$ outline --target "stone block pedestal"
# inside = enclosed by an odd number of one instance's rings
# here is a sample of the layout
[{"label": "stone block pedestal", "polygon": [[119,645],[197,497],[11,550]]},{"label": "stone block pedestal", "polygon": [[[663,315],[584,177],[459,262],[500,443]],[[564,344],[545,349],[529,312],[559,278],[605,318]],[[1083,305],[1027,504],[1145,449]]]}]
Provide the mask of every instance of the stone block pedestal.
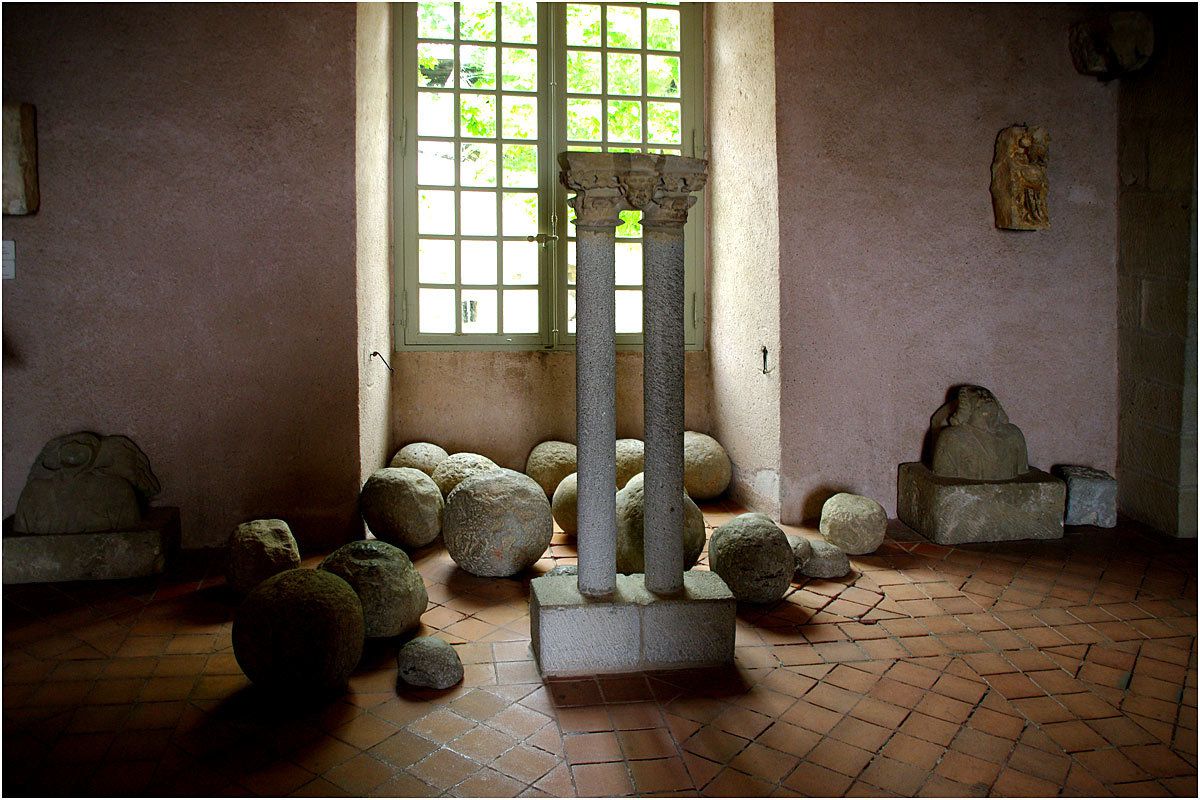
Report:
[{"label": "stone block pedestal", "polygon": [[685,668],[720,665],[733,661],[736,608],[736,600],[722,579],[713,572],[685,571],[682,592],[676,596],[656,595],[646,589],[644,574],[616,575],[616,592],[605,598],[589,598],[580,593],[574,575],[547,575],[531,581],[530,611],[532,648],[543,676],[561,676]]},{"label": "stone block pedestal", "polygon": [[141,524],[129,530],[78,534],[17,534],[12,531],[12,516],[4,520],[3,539],[3,584],[119,579],[139,577],[163,573],[169,557],[178,549],[180,536],[179,509],[175,507],[156,507],[149,509]]},{"label": "stone block pedestal", "polygon": [[1029,539],[1054,539],[1063,537],[1063,516],[1066,497],[1066,483],[1052,475],[1032,468],[1024,474],[1007,481],[973,481],[936,475],[922,463],[910,462],[899,465],[897,510],[899,519],[935,543],[947,545]]},{"label": "stone block pedestal", "polygon": [[1117,520],[1117,481],[1105,471],[1083,466],[1063,465],[1054,467],[1053,473],[1065,481],[1067,495],[1065,525],[1089,525],[1107,528],[1115,527]]}]

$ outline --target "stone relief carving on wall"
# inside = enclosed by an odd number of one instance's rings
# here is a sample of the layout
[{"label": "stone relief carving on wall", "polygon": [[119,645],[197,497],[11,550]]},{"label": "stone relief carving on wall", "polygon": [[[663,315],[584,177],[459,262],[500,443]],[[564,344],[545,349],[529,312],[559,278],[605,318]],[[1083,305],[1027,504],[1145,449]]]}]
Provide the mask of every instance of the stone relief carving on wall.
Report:
[{"label": "stone relief carving on wall", "polygon": [[996,226],[1001,229],[1022,230],[1037,230],[1050,228],[1047,203],[1048,189],[1047,170],[1050,135],[1044,128],[1017,125],[1002,130],[997,137],[992,172],[991,190]]}]

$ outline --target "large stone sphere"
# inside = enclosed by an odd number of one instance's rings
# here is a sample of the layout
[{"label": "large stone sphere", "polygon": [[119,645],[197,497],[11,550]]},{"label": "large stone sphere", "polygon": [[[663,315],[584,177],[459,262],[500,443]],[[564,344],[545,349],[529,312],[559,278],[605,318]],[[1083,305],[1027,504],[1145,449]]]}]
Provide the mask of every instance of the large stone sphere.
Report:
[{"label": "large stone sphere", "polygon": [[[616,552],[617,570],[623,574],[645,573],[644,546],[644,517],[645,513],[644,474],[640,473],[630,479],[616,497],[616,513],[617,523]],[[683,542],[684,568],[689,569],[694,566],[703,550],[706,538],[703,515],[699,508],[685,493]]]},{"label": "large stone sphere", "polygon": [[428,604],[428,595],[422,578],[405,552],[399,548],[379,540],[363,540],[349,543],[334,551],[320,564],[319,569],[333,573],[346,581],[358,596],[362,605],[366,637],[390,637],[397,636],[419,625]]},{"label": "large stone sphere", "polygon": [[447,497],[458,485],[462,480],[469,476],[496,469],[498,465],[490,459],[482,455],[471,453],[458,453],[448,457],[437,465],[431,477],[442,493],[443,497]]},{"label": "large stone sphere", "polygon": [[551,496],[563,478],[576,471],[577,448],[574,444],[558,441],[546,441],[535,446],[527,459],[526,474],[540,485],[547,497]]},{"label": "large stone sphere", "polygon": [[624,487],[633,476],[644,471],[644,444],[642,440],[636,439],[617,439],[616,444],[616,463],[617,479],[616,486],[618,490]]},{"label": "large stone sphere", "polygon": [[330,572],[304,569],[293,569],[269,578],[252,591],[237,610],[232,629],[232,642],[236,660],[249,679],[257,685],[273,691],[325,691],[343,687],[360,659],[364,644],[364,621],[361,603],[348,582]]},{"label": "large stone sphere", "polygon": [[576,533],[578,524],[577,507],[577,473],[572,473],[562,479],[555,491],[551,502],[553,517],[565,533],[570,534]]},{"label": "large stone sphere", "polygon": [[377,471],[368,478],[360,492],[359,503],[360,512],[369,529],[377,538],[402,548],[413,549],[427,545],[437,538],[441,530],[444,501],[438,487],[430,477],[419,470],[407,467],[395,468],[388,467]]},{"label": "large stone sphere", "polygon": [[279,519],[262,519],[243,523],[237,526],[229,540],[226,568],[227,583],[237,594],[244,595],[264,580],[276,574],[300,566],[301,561],[297,543],[287,523]]},{"label": "large stone sphere", "polygon": [[732,464],[724,448],[712,436],[688,430],[684,435],[684,476],[685,490],[689,496],[697,500],[706,500],[716,498],[726,490],[732,478]]},{"label": "large stone sphere", "polygon": [[554,526],[550,504],[540,486],[530,477],[508,469],[499,468],[463,479],[447,499],[444,520],[444,539],[449,554],[461,568],[477,576],[504,577],[513,575],[529,567],[540,558],[550,544]]},{"label": "large stone sphere", "polygon": [[389,466],[394,468],[407,467],[418,469],[428,475],[432,476],[434,469],[449,456],[446,450],[435,444],[424,442],[416,442],[403,446],[392,458]]},{"label": "large stone sphere", "polygon": [[823,506],[818,529],[828,542],[835,545],[845,553],[851,555],[859,555],[873,553],[884,541],[888,520],[886,512],[880,504],[871,498],[848,493],[838,493],[829,498]]},{"label": "large stone sphere", "polygon": [[768,516],[758,513],[745,513],[716,529],[709,542],[709,567],[723,579],[738,600],[753,603],[769,603],[780,599],[790,587],[791,578],[795,571],[795,557],[785,534]]},{"label": "large stone sphere", "polygon": [[460,682],[464,676],[464,671],[460,656],[450,644],[437,637],[416,637],[400,648],[397,657],[398,673],[401,680],[408,685],[442,690],[450,688]]},{"label": "large stone sphere", "polygon": [[839,578],[849,573],[851,568],[847,555],[835,545],[823,540],[816,539],[810,541],[810,553],[799,566],[801,574],[807,577],[825,579]]}]

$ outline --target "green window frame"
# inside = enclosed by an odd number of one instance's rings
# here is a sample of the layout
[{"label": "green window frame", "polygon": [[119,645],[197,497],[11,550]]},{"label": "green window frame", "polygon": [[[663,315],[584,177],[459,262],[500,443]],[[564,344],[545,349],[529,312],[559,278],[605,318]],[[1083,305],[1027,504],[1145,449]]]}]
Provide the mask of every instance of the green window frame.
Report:
[{"label": "green window frame", "polygon": [[[573,350],[573,227],[556,155],[565,149],[658,152],[703,157],[703,13],[699,3],[453,3],[421,4],[402,3],[394,17],[393,200],[395,347],[402,350]],[[618,233],[618,348],[637,350],[641,345],[640,212],[627,212]],[[702,194],[685,227],[686,286],[686,347],[699,350],[704,340],[704,211]],[[536,176],[527,166],[530,146],[536,146]],[[670,33],[677,14],[678,40]],[[536,301],[537,330],[530,322]]]}]

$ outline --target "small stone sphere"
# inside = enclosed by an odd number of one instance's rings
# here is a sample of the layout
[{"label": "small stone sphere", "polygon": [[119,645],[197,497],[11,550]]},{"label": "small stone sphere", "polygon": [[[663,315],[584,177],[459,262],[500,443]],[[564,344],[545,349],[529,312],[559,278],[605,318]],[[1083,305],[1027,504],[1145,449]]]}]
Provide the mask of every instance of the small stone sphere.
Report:
[{"label": "small stone sphere", "polygon": [[617,439],[616,444],[616,461],[617,479],[616,486],[618,490],[624,487],[633,476],[644,471],[644,444],[642,440],[636,439]]},{"label": "small stone sphere", "polygon": [[297,543],[287,523],[279,519],[262,519],[243,523],[237,526],[229,540],[226,567],[227,584],[239,595],[244,595],[264,580],[276,574],[300,566],[301,560]]},{"label": "small stone sphere", "polygon": [[577,473],[572,473],[563,478],[554,492],[551,504],[554,519],[566,534],[575,534],[577,530]]},{"label": "small stone sphere", "polygon": [[464,452],[455,454],[450,456],[438,464],[431,477],[442,493],[443,497],[447,497],[462,480],[469,476],[499,468],[497,464],[487,457],[477,454]]},{"label": "small stone sphere", "polygon": [[459,656],[452,645],[437,637],[417,637],[408,642],[400,648],[397,657],[399,678],[405,683],[412,686],[437,689],[448,689],[463,680],[464,670]]},{"label": "small stone sphere", "polygon": [[838,547],[823,540],[810,540],[811,553],[800,565],[800,571],[806,577],[827,579],[840,578],[850,572],[850,565],[848,557]]},{"label": "small stone sphere", "polygon": [[542,487],[547,497],[551,496],[563,478],[576,471],[577,449],[576,445],[559,441],[546,441],[535,446],[528,457],[525,473]]},{"label": "small stone sphere", "polygon": [[732,464],[724,448],[712,436],[688,430],[684,435],[684,476],[685,490],[689,496],[699,500],[706,500],[716,498],[726,490],[732,478]]},{"label": "small stone sphere", "polygon": [[888,520],[886,512],[880,504],[871,498],[848,493],[838,493],[829,498],[822,507],[819,530],[828,542],[835,545],[844,552],[851,555],[859,555],[873,553],[884,541]]},{"label": "small stone sphere", "polygon": [[399,548],[380,540],[362,540],[346,544],[332,553],[320,564],[319,569],[330,572],[344,579],[357,594],[362,605],[365,625],[365,635],[372,638],[397,636],[419,625],[428,604],[428,595],[422,578],[405,552]]},{"label": "small stone sphere", "polygon": [[428,475],[432,476],[434,469],[449,456],[446,450],[435,444],[424,442],[415,442],[402,447],[392,458],[389,466],[394,468],[407,467],[418,469]]},{"label": "small stone sphere", "polygon": [[360,512],[370,531],[379,539],[405,549],[420,548],[434,541],[441,531],[444,501],[438,487],[430,477],[419,470],[407,467],[395,468],[388,467],[377,471],[368,478],[360,492],[359,503]]},{"label": "small stone sphere", "polygon": [[794,555],[794,561],[793,572],[799,571],[803,562],[809,558],[812,554],[812,547],[807,538],[797,535],[787,535],[787,539]]},{"label": "small stone sphere", "polygon": [[305,569],[292,569],[269,578],[252,591],[237,610],[232,628],[232,642],[236,660],[248,678],[257,685],[272,691],[326,691],[343,687],[360,659],[364,644],[364,621],[361,603],[349,583],[329,572]]},{"label": "small stone sphere", "polygon": [[[629,574],[645,572],[644,548],[644,518],[645,512],[644,473],[639,473],[631,478],[617,494],[616,501],[617,534],[616,539],[616,559],[618,572]],[[683,543],[684,569],[690,569],[697,562],[706,542],[706,537],[703,514],[698,507],[685,493]]]},{"label": "small stone sphere", "polygon": [[709,565],[725,582],[738,600],[753,603],[769,603],[780,599],[790,587],[795,568],[795,558],[784,532],[766,515],[758,513],[747,513],[738,516],[714,531],[709,543]]},{"label": "small stone sphere", "polygon": [[552,512],[545,494],[532,478],[512,470],[498,468],[491,471],[471,476],[463,480],[447,499],[444,520],[444,540],[450,556],[463,569],[476,576],[503,577],[515,575],[535,563],[549,547],[553,532]]}]

